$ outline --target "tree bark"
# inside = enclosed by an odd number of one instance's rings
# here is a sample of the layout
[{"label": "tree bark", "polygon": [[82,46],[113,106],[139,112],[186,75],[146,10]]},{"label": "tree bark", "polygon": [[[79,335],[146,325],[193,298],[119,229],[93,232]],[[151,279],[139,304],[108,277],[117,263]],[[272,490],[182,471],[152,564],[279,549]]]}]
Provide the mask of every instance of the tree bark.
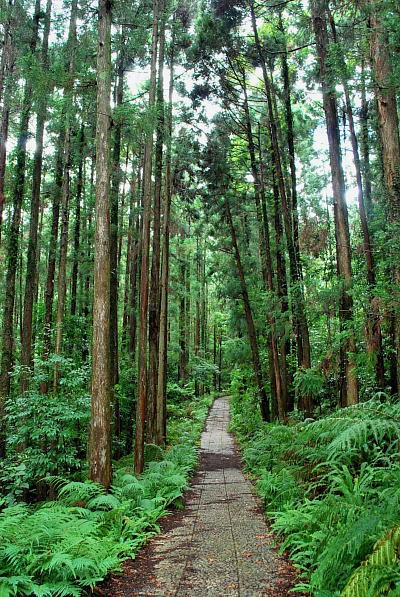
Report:
[{"label": "tree bark", "polygon": [[167,384],[168,344],[168,309],[169,287],[169,269],[170,251],[169,247],[170,241],[170,216],[172,192],[172,172],[171,168],[172,154],[172,104],[174,84],[174,56],[173,52],[174,42],[174,25],[172,25],[172,49],[170,61],[170,78],[169,82],[166,136],[165,175],[163,220],[163,236],[161,270],[160,289],[160,322],[158,356],[157,410],[156,425],[156,444],[163,445],[166,441],[166,406]]},{"label": "tree bark", "polygon": [[[10,375],[14,361],[14,316],[16,285],[16,277],[18,269],[20,241],[20,230],[22,206],[24,193],[26,158],[27,154],[26,147],[28,135],[28,129],[32,106],[32,95],[33,91],[31,83],[27,80],[25,85],[22,109],[17,142],[15,175],[12,196],[13,209],[8,237],[7,258],[7,270],[5,284],[5,295],[3,315],[1,367],[0,378],[0,457],[5,455],[4,401],[10,392]],[[30,45],[30,51],[33,55],[36,50],[40,17],[40,0],[36,0],[33,18],[32,34]]]},{"label": "tree bark", "polygon": [[[152,166],[153,130],[147,136],[145,148],[144,169],[143,208],[142,243],[140,286],[140,307],[138,353],[138,394],[136,416],[136,430],[134,464],[135,474],[142,473],[144,466],[144,449],[147,405],[148,383],[147,376],[148,372],[147,361],[148,331],[149,274],[150,242],[151,207],[152,181]],[[153,16],[152,49],[149,95],[149,108],[151,111],[155,104],[158,36],[159,10],[159,0],[153,0]]]},{"label": "tree bark", "polygon": [[111,82],[111,3],[107,0],[99,0],[98,44],[97,65],[97,116],[96,139],[96,221],[94,267],[93,312],[93,351],[91,417],[89,449],[90,478],[108,488],[111,481],[111,421],[110,388],[110,246],[110,137],[111,111],[110,104]]},{"label": "tree bark", "polygon": [[[34,158],[32,178],[32,187],[29,234],[23,310],[23,315],[21,333],[21,363],[23,369],[20,381],[20,393],[25,392],[29,386],[30,370],[33,364],[32,353],[32,331],[34,303],[36,295],[38,256],[38,232],[43,155],[43,143],[45,123],[47,114],[48,86],[45,87],[39,100],[37,116],[35,137],[36,143]],[[50,28],[52,0],[47,0],[46,13],[41,55],[41,66],[44,75],[48,68],[48,47]]]},{"label": "tree bark", "polygon": [[255,326],[242,263],[236,233],[228,200],[226,198],[225,203],[225,212],[231,237],[237,271],[240,283],[244,309],[248,332],[250,346],[252,355],[253,368],[256,379],[261,413],[263,420],[270,421],[270,411],[268,397],[265,390],[258,344]]},{"label": "tree bark", "polygon": [[160,270],[161,218],[162,175],[163,163],[163,149],[165,134],[164,92],[163,94],[164,80],[163,73],[164,65],[165,31],[164,1],[160,0],[160,19],[158,53],[158,75],[156,108],[157,106],[157,121],[154,176],[155,180],[153,212],[153,224],[152,257],[149,302],[149,369],[148,378],[149,382],[148,393],[148,440],[152,443],[156,443],[158,369],[160,321]]},{"label": "tree bark", "polygon": [[394,345],[396,357],[396,375],[392,382],[392,391],[400,396],[400,317],[399,313],[400,295],[400,263],[399,259],[400,243],[400,148],[399,121],[397,107],[396,89],[393,79],[394,75],[389,48],[389,42],[388,35],[377,11],[374,2],[370,0],[371,11],[370,22],[371,32],[370,43],[371,59],[375,80],[375,92],[378,114],[378,128],[382,152],[387,208],[390,226],[390,240],[389,249],[391,253],[392,273],[394,293],[392,312],[394,335]]},{"label": "tree bark", "polygon": [[358,385],[355,370],[354,354],[356,349],[353,331],[351,327],[353,316],[353,302],[349,290],[352,282],[350,240],[347,209],[345,197],[345,183],[341,157],[340,138],[336,98],[327,63],[327,52],[329,43],[326,20],[327,8],[325,0],[314,0],[312,8],[313,25],[317,44],[317,53],[319,68],[319,75],[322,87],[323,101],[328,138],[333,191],[337,270],[341,291],[339,309],[339,318],[341,330],[347,334],[341,345],[340,354],[340,377],[339,381],[340,395],[340,405],[345,406],[358,403]]}]

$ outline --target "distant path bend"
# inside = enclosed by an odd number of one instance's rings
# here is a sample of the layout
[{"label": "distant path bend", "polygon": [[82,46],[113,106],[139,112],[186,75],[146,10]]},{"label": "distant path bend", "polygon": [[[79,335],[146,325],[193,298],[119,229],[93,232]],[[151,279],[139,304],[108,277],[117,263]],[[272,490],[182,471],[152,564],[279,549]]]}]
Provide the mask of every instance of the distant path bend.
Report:
[{"label": "distant path bend", "polygon": [[285,558],[278,556],[272,545],[272,538],[252,486],[242,473],[240,459],[231,436],[227,430],[230,416],[228,397],[216,399],[210,411],[201,439],[200,466],[191,484],[191,489],[186,497],[184,510],[164,519],[163,534],[153,538],[139,554],[136,560],[128,564],[122,577],[115,576],[104,587],[100,594],[117,597],[280,597],[288,595],[295,582],[295,571]]}]

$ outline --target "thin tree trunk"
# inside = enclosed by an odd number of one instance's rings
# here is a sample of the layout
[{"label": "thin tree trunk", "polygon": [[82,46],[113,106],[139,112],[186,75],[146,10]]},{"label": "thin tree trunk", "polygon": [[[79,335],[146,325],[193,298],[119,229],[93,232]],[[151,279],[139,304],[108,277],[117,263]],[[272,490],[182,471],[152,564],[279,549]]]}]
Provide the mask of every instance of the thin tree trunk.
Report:
[{"label": "thin tree trunk", "polygon": [[351,329],[353,304],[352,298],[349,292],[352,280],[350,242],[347,208],[345,197],[345,183],[341,157],[340,140],[336,98],[333,90],[327,65],[327,52],[329,43],[326,20],[326,0],[314,0],[312,10],[312,16],[317,45],[317,52],[328,138],[333,190],[337,269],[340,284],[342,284],[339,308],[339,316],[341,331],[347,331],[347,338],[342,342],[340,352],[340,405],[345,406],[357,403],[358,399],[358,385],[355,370],[354,354],[356,349],[354,335]]},{"label": "thin tree trunk", "polygon": [[[138,351],[138,394],[136,416],[136,431],[134,464],[135,474],[142,473],[144,466],[144,450],[148,388],[147,375],[148,318],[149,286],[150,231],[151,215],[152,169],[153,130],[147,136],[145,148],[144,170],[143,207],[142,242],[141,270],[140,285],[140,309]],[[150,111],[155,104],[158,32],[159,12],[159,0],[153,0],[153,17],[152,50],[149,96],[149,105]]]},{"label": "thin tree trunk", "polygon": [[[36,295],[37,272],[38,262],[38,232],[43,155],[43,145],[44,131],[47,112],[48,89],[45,89],[38,108],[36,126],[36,144],[33,167],[29,236],[28,245],[23,315],[21,332],[21,363],[23,369],[20,381],[20,393],[25,392],[29,386],[30,370],[33,364],[32,353],[32,331],[34,302]],[[46,13],[41,55],[41,65],[44,73],[48,68],[48,47],[50,28],[52,0],[47,0]]]},{"label": "thin tree trunk", "polygon": [[[52,341],[53,302],[54,296],[54,285],[56,261],[56,253],[58,238],[61,193],[63,174],[63,152],[65,131],[63,128],[59,140],[59,144],[57,154],[55,172],[55,189],[53,197],[51,223],[51,232],[48,256],[47,275],[45,293],[45,308],[43,332],[43,340],[42,357],[45,362],[50,356]],[[41,393],[46,394],[48,390],[49,383],[47,379],[41,382],[40,389]]]},{"label": "thin tree trunk", "polygon": [[85,135],[85,127],[83,123],[81,125],[79,139],[79,156],[76,193],[76,200],[75,217],[73,249],[73,260],[72,271],[70,312],[72,316],[76,316],[77,308],[78,274],[79,273],[80,257],[81,233],[81,206],[82,194],[84,186],[84,157]]},{"label": "thin tree trunk", "polygon": [[110,393],[110,327],[109,323],[110,311],[110,149],[111,142],[110,137],[111,113],[110,101],[111,85],[111,3],[107,0],[99,0],[98,44],[97,67],[97,116],[96,139],[96,222],[94,268],[93,311],[93,351],[91,417],[89,448],[90,478],[108,488],[111,481],[111,416]]},{"label": "thin tree trunk", "polygon": [[238,276],[239,278],[248,332],[250,346],[252,355],[253,367],[257,384],[261,414],[264,421],[270,421],[270,413],[268,397],[265,390],[258,344],[255,326],[249,298],[244,272],[237,240],[236,231],[233,222],[230,206],[227,199],[225,202],[225,212],[230,232]]},{"label": "thin tree trunk", "polygon": [[160,288],[161,292],[160,301],[160,322],[158,356],[157,410],[156,427],[156,443],[159,445],[165,444],[166,438],[166,411],[168,348],[168,308],[169,286],[169,274],[170,215],[172,192],[172,172],[171,168],[172,150],[172,103],[174,84],[174,57],[173,53],[174,35],[174,29],[173,27],[172,38],[172,54],[170,60],[170,74],[168,98],[166,141],[165,172],[164,202],[163,221],[163,238],[161,272]]},{"label": "thin tree trunk", "polygon": [[[263,203],[265,206],[265,197],[262,197],[264,190],[256,157],[256,153],[252,130],[247,94],[245,75],[243,72],[243,79],[242,87],[244,92],[244,108],[246,124],[246,129],[251,168],[254,182],[254,195],[257,215],[260,257],[265,288],[271,294],[274,292],[273,281],[272,260],[270,247],[269,228],[266,209],[263,214]],[[269,313],[268,318],[269,333],[268,334],[267,343],[269,354],[269,361],[272,362],[271,372],[274,376],[271,380],[271,392],[273,396],[273,402],[277,404],[278,415],[281,420],[285,418],[287,410],[287,386],[283,386],[280,369],[276,333],[276,327],[275,320],[269,307],[267,307]]]},{"label": "thin tree trunk", "polygon": [[367,99],[365,76],[365,65],[364,58],[362,58],[361,85],[361,107],[359,115],[360,125],[360,141],[361,165],[363,180],[363,185],[367,220],[371,219],[372,211],[372,186],[371,179],[370,156],[369,123],[369,103]]},{"label": "thin tree trunk", "polygon": [[[186,383],[188,374],[187,349],[187,335],[188,337],[187,325],[186,288],[187,269],[186,256],[183,248],[182,247],[179,271],[180,290],[179,313],[179,363],[178,372],[179,382],[182,386]],[[182,235],[184,239],[184,234],[182,234]]]},{"label": "thin tree trunk", "polygon": [[[64,87],[64,92],[67,104],[65,109],[66,119],[66,123],[63,158],[63,174],[61,194],[61,221],[60,242],[59,267],[57,289],[58,290],[55,326],[56,328],[55,351],[55,355],[61,355],[63,335],[63,324],[65,308],[67,284],[68,229],[69,225],[70,172],[71,164],[72,138],[72,110],[73,78],[75,71],[75,57],[77,45],[77,34],[76,30],[77,12],[77,0],[72,0],[71,7],[69,31],[67,47],[69,48],[69,81]],[[53,394],[57,394],[59,373],[59,364],[57,359],[54,364],[53,377]]]},{"label": "thin tree trunk", "polygon": [[[5,284],[5,295],[3,315],[2,342],[2,347],[0,381],[0,457],[4,456],[5,450],[4,402],[10,391],[10,375],[14,360],[14,317],[16,282],[16,277],[18,269],[20,241],[20,230],[22,206],[25,182],[26,150],[29,123],[32,105],[32,86],[30,82],[26,81],[17,143],[14,185],[12,196],[13,211],[8,236],[7,259],[7,270]],[[38,32],[40,17],[40,0],[36,0],[33,21],[32,34],[30,46],[31,54],[35,53],[38,37]]]},{"label": "thin tree trunk", "polygon": [[148,421],[147,430],[149,443],[155,443],[156,439],[157,411],[157,400],[159,335],[160,329],[160,270],[161,218],[162,175],[163,163],[163,149],[165,133],[164,92],[163,94],[164,80],[163,73],[164,65],[165,27],[164,1],[160,0],[160,25],[158,49],[158,71],[157,94],[157,124],[155,154],[155,164],[154,173],[155,181],[153,215],[152,257],[149,302],[149,348],[148,397]]},{"label": "thin tree trunk", "polygon": [[4,32],[3,49],[0,70],[1,76],[0,91],[2,103],[2,108],[0,134],[0,243],[1,241],[3,213],[6,198],[4,194],[5,186],[6,162],[6,155],[7,153],[6,144],[8,137],[10,106],[13,88],[13,74],[15,66],[15,60],[12,35],[13,12],[14,0],[8,0],[8,18],[4,27]]},{"label": "thin tree trunk", "polygon": [[[120,165],[122,133],[122,124],[121,120],[117,120],[114,129],[113,152],[112,158],[113,164],[111,187],[111,210],[110,214],[111,234],[110,240],[111,244],[110,249],[110,368],[111,400],[114,406],[114,430],[116,438],[120,439],[121,431],[120,407],[118,397],[115,392],[115,387],[119,382],[119,348],[118,325],[118,302],[119,280],[118,255],[119,195],[121,179],[121,169]],[[123,102],[124,82],[124,61],[125,49],[124,51],[125,40],[123,39],[117,62],[115,101],[117,107],[121,106]],[[120,457],[118,451],[115,455],[116,458]]]},{"label": "thin tree trunk", "polygon": [[397,107],[396,88],[393,82],[394,74],[389,49],[389,41],[387,32],[379,17],[373,2],[369,1],[372,11],[370,18],[371,34],[370,43],[371,61],[375,78],[375,91],[378,114],[378,129],[381,142],[388,217],[390,226],[390,244],[393,282],[394,293],[393,304],[393,316],[394,345],[396,357],[396,375],[392,382],[392,390],[400,396],[400,317],[396,309],[400,299],[400,262],[399,258],[400,246],[400,148],[399,121]]}]

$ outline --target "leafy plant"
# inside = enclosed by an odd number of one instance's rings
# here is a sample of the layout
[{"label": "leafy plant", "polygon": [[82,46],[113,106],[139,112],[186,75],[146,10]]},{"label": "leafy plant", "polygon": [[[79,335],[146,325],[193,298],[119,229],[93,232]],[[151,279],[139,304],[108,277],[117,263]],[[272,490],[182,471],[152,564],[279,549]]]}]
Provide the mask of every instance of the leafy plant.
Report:
[{"label": "leafy plant", "polygon": [[257,477],[256,487],[263,500],[274,529],[282,539],[282,550],[288,549],[292,559],[309,580],[298,585],[297,590],[309,592],[320,597],[335,597],[343,589],[345,597],[376,597],[380,595],[395,595],[400,588],[398,567],[400,508],[400,468],[398,462],[398,449],[400,438],[400,409],[398,403],[382,402],[380,394],[365,403],[336,411],[316,421],[292,422],[288,425],[263,423],[249,407],[249,397],[236,395],[232,402],[233,414],[232,428],[240,441],[247,469]]},{"label": "leafy plant", "polygon": [[149,462],[143,474],[139,477],[134,476],[129,466],[120,465],[115,473],[111,490],[108,494],[101,485],[88,481],[81,482],[54,475],[47,475],[46,480],[58,495],[58,501],[39,504],[35,507],[22,503],[5,507],[0,513],[0,597],[7,597],[35,595],[39,597],[77,597],[83,594],[85,588],[92,587],[111,571],[118,569],[124,557],[133,557],[149,536],[159,531],[158,519],[165,514],[169,506],[178,501],[187,485],[187,476],[197,463],[196,445],[211,401],[209,396],[186,405],[186,419],[177,418],[170,421],[170,435],[176,443],[167,447],[158,460]]}]

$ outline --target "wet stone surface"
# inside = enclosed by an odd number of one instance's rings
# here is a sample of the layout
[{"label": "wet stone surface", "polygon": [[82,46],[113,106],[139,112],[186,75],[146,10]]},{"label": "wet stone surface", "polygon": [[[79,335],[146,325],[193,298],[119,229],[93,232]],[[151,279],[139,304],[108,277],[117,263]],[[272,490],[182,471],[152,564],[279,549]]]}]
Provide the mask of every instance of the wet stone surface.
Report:
[{"label": "wet stone surface", "polygon": [[95,590],[98,594],[116,597],[268,597],[288,596],[296,580],[294,569],[286,559],[278,555],[273,545],[273,539],[251,484],[244,476],[241,469],[241,463],[232,438],[227,430],[230,416],[228,398],[216,399],[208,417],[206,427],[201,439],[200,466],[185,497],[185,509],[165,518],[162,523],[162,534],[153,538],[139,554],[136,560],[127,562],[122,575],[114,575]]}]

